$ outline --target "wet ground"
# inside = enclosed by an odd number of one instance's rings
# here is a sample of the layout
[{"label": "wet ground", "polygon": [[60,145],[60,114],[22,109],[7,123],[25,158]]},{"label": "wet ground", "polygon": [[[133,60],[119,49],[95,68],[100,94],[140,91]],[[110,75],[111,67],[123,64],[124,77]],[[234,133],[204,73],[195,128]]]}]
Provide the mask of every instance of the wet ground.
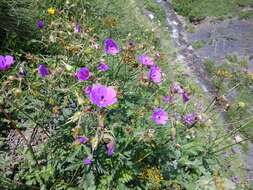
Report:
[{"label": "wet ground", "polygon": [[201,58],[206,59],[210,59],[215,61],[218,63],[222,63],[227,55],[235,54],[247,60],[249,64],[248,66],[250,71],[253,71],[253,20],[245,20],[229,19],[231,20],[217,21],[211,21],[207,20],[195,26],[195,31],[191,33],[192,32],[187,32],[187,38],[191,44],[200,42],[204,46],[195,50]]}]

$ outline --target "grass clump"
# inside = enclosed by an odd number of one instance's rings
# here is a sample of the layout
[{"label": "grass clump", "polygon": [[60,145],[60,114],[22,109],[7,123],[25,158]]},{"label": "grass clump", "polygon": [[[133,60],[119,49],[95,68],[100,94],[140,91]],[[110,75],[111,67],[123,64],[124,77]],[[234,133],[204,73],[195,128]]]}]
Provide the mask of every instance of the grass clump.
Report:
[{"label": "grass clump", "polygon": [[195,49],[199,49],[205,46],[206,42],[202,40],[198,41],[196,41],[192,43],[192,47]]},{"label": "grass clump", "polygon": [[175,10],[180,14],[186,17],[192,22],[204,19],[207,16],[219,18],[228,18],[232,16],[240,16],[242,13],[242,8],[248,6],[252,6],[252,1],[250,0],[233,0],[229,1],[225,0],[211,0],[213,1],[205,0],[188,0],[184,1],[180,0],[172,0],[172,4]]},{"label": "grass clump", "polygon": [[164,24],[166,23],[166,15],[164,10],[162,9],[161,8],[155,1],[151,0],[144,0],[144,5],[145,9],[146,9],[154,13],[155,13],[155,14],[158,18],[159,21]]},{"label": "grass clump", "polygon": [[36,21],[35,19],[37,15],[34,1],[28,0],[2,0],[0,6],[0,30],[1,48],[4,48],[3,44],[4,46],[5,44],[5,48],[9,48],[11,49],[16,47],[16,43],[19,48],[24,42],[33,36],[35,27],[36,27]]}]

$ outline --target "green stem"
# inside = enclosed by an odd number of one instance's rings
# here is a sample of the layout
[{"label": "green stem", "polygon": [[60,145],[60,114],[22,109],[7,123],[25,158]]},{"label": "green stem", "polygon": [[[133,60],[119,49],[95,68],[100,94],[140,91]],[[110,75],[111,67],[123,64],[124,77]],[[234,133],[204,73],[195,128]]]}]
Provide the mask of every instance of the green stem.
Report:
[{"label": "green stem", "polygon": [[238,144],[248,140],[253,140],[251,138],[247,138],[243,140],[242,141],[231,144],[221,148],[222,149],[217,150],[213,152],[211,152],[211,154],[215,154],[219,152],[224,151],[226,149]]},{"label": "green stem", "polygon": [[222,139],[222,141],[226,140],[223,138],[227,138],[231,136],[235,133],[239,131],[245,127],[247,127],[248,124],[252,121],[253,121],[253,120],[251,120],[247,122],[243,125],[237,128],[236,128],[227,134],[221,136],[215,139],[213,144],[210,146],[212,147],[217,145],[217,143],[219,144],[221,142],[217,142],[219,139]]},{"label": "green stem", "polygon": [[116,69],[116,71],[113,78],[116,79],[121,68],[121,64],[122,58],[121,61],[117,64]]}]

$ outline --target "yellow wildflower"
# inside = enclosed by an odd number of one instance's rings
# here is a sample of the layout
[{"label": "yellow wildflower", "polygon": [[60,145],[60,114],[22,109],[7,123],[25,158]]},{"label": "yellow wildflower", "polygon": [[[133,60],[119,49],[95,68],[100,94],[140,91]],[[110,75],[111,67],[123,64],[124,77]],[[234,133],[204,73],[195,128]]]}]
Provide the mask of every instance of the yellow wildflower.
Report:
[{"label": "yellow wildflower", "polygon": [[51,8],[47,8],[49,9],[47,10],[49,15],[55,15],[56,13],[56,9],[52,7],[49,7]]},{"label": "yellow wildflower", "polygon": [[148,168],[144,169],[145,170],[141,173],[140,178],[147,180],[152,183],[153,186],[159,187],[160,184],[163,179],[163,178],[160,172],[160,169],[153,167],[152,168]]}]

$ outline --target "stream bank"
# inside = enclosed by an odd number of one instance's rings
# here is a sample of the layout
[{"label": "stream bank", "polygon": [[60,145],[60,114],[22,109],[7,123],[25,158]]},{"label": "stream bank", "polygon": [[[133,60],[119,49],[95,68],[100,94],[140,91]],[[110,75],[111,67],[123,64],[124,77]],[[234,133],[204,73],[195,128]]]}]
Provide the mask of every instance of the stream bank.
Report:
[{"label": "stream bank", "polygon": [[[202,88],[206,95],[212,97],[217,96],[217,90],[213,85],[210,77],[204,66],[204,62],[206,58],[212,59],[219,63],[225,60],[225,57],[230,54],[236,54],[243,58],[247,58],[249,63],[248,68],[251,72],[253,67],[253,61],[251,53],[253,53],[253,29],[253,22],[249,21],[240,21],[233,19],[218,22],[211,24],[203,23],[199,25],[196,33],[192,33],[188,32],[184,24],[183,18],[178,15],[173,9],[170,1],[162,0],[156,0],[165,10],[167,17],[166,19],[169,30],[175,46],[178,48],[177,55],[178,60],[185,63],[196,77],[196,81]],[[245,152],[242,147],[232,147],[232,151],[237,152],[240,158],[244,160],[246,166],[247,178],[248,182],[252,184],[253,174],[253,164],[252,160],[253,154],[253,144],[250,142],[246,142],[247,149]],[[197,50],[194,49],[191,44],[197,41],[206,41],[205,46]],[[231,129],[225,129],[228,131]]]}]

